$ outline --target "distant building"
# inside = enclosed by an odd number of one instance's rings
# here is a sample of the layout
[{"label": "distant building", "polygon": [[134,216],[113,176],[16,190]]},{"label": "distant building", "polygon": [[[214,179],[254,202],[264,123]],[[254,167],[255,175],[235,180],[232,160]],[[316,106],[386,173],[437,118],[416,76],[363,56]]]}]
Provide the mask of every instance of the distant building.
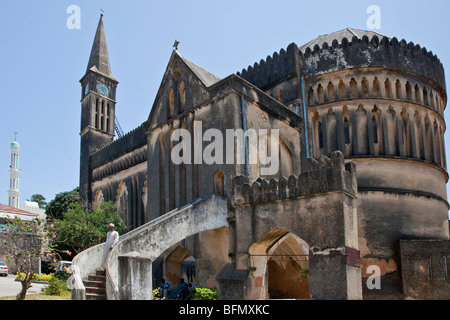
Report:
[{"label": "distant building", "polygon": [[29,201],[25,201],[25,204],[19,208],[22,209],[22,210],[36,214],[38,214],[38,218],[40,219],[44,219],[46,218],[45,209],[41,209],[38,204],[37,202]]},{"label": "distant building", "polygon": [[[6,222],[6,218],[13,218],[17,217],[25,221],[30,221],[39,217],[39,213],[35,213],[5,205],[0,204],[0,239],[1,243],[0,250],[0,261],[4,262],[6,255],[5,247],[2,240],[4,240],[2,234],[7,229]],[[9,263],[7,261],[9,273],[13,273],[17,272],[17,268],[13,262]],[[34,269],[36,273],[39,272],[39,261],[34,262]]]},{"label": "distant building", "polygon": [[10,151],[11,150],[10,178],[10,188],[8,191],[8,199],[9,197],[8,206],[15,208],[19,208],[26,212],[30,212],[38,215],[39,219],[46,219],[45,210],[40,208],[39,207],[38,203],[30,201],[25,201],[25,204],[23,206],[19,206],[20,197],[19,184],[19,177],[20,173],[19,168],[19,161],[20,145],[16,140],[11,143]]},{"label": "distant building", "polygon": [[21,208],[21,209],[1,204],[0,205],[0,227],[4,227],[4,222],[5,218],[10,217],[8,218],[13,218],[17,217],[21,219],[21,220],[30,221],[38,217],[39,217],[39,213],[38,213],[27,211]]},{"label": "distant building", "polygon": [[10,178],[10,188],[8,191],[9,202],[8,203],[10,207],[18,208],[19,206],[20,193],[19,190],[19,174],[20,176],[19,167],[19,159],[20,147],[19,142],[15,141],[11,143],[10,151],[11,150]]}]

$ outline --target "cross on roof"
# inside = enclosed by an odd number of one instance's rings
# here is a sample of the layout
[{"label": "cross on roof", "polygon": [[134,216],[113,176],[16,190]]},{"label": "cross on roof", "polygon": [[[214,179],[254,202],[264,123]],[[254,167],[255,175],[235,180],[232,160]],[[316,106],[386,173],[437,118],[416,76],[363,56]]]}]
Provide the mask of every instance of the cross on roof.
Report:
[{"label": "cross on roof", "polygon": [[176,49],[174,50],[178,50],[178,46],[180,42],[176,40],[175,41],[173,45],[173,47]]}]

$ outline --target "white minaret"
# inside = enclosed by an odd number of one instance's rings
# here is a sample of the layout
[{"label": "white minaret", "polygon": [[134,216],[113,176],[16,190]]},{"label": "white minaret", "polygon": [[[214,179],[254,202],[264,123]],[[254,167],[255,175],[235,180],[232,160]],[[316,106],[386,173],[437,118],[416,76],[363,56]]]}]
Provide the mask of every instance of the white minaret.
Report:
[{"label": "white minaret", "polygon": [[[19,208],[19,199],[20,195],[19,188],[19,160],[20,146],[17,142],[15,136],[15,141],[11,143],[11,148],[10,146],[11,154],[10,177],[10,189],[8,190],[9,202],[9,206],[16,208]],[[17,135],[17,132],[14,133]]]}]

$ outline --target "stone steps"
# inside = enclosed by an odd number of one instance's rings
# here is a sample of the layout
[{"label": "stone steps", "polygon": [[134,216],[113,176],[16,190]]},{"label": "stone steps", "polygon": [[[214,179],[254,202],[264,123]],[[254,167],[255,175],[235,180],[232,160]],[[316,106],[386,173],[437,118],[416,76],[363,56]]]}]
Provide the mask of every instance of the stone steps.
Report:
[{"label": "stone steps", "polygon": [[87,280],[83,280],[84,285],[86,289],[86,300],[106,300],[106,272],[97,270],[95,274],[88,275]]}]

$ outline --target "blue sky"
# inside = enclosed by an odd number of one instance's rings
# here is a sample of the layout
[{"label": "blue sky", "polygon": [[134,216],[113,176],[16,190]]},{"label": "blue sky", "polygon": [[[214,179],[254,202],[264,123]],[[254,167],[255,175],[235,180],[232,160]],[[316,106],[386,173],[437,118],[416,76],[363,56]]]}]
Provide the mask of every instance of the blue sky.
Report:
[{"label": "blue sky", "polygon": [[[346,28],[367,29],[368,7],[376,4],[381,10],[381,29],[375,31],[388,36],[417,43],[438,55],[447,72],[447,84],[450,71],[450,48],[448,20],[450,5],[448,1],[360,1],[330,1],[247,0],[231,1],[160,1],[76,0],[66,1],[58,0],[32,1],[1,1],[0,10],[1,49],[0,54],[1,129],[0,140],[0,203],[8,204],[10,145],[14,138],[14,130],[19,132],[17,139],[21,146],[20,162],[21,174],[20,178],[21,204],[35,193],[43,194],[49,202],[57,193],[71,190],[79,184],[80,80],[85,73],[101,7],[104,11],[104,21],[112,72],[118,80],[116,115],[125,133],[132,130],[147,119],[171,53],[174,40],[180,41],[179,50],[182,55],[220,77],[225,77],[259,61],[294,42],[300,46],[318,36]],[[80,29],[67,29],[66,20],[71,16],[66,11],[71,4],[80,7]],[[450,150],[450,136],[446,132],[446,150]]]}]

